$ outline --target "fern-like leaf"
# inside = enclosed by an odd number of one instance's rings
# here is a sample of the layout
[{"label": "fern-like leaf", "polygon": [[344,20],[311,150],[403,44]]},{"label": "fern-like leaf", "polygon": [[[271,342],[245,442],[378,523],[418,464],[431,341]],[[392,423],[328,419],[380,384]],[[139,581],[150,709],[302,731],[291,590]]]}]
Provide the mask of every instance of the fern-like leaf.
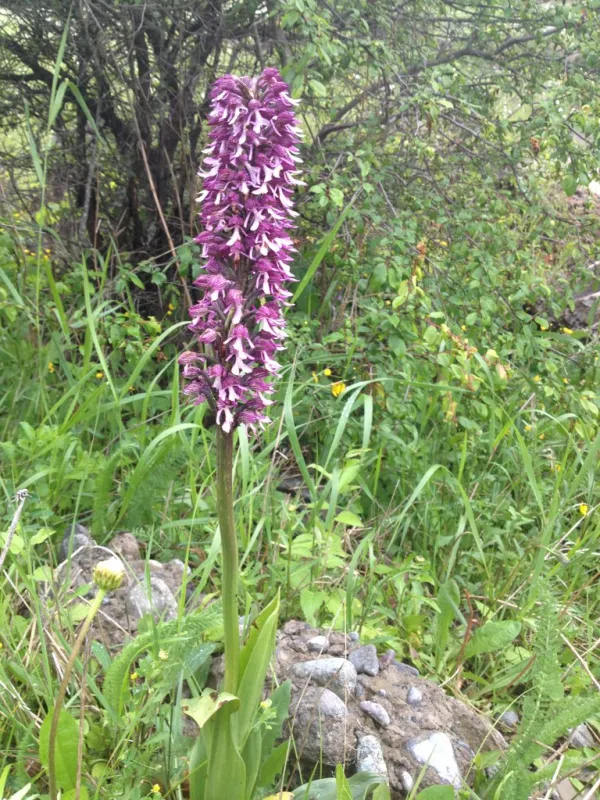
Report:
[{"label": "fern-like leaf", "polygon": [[[217,625],[221,617],[220,607],[216,603],[211,605],[199,613],[180,620],[157,624],[156,628],[138,636],[123,648],[121,652],[114,660],[107,671],[103,685],[104,698],[108,706],[118,718],[122,715],[129,690],[128,685],[132,662],[142,654],[153,647],[171,648],[173,658],[177,658],[181,649],[181,656],[192,642],[196,643],[201,634]],[[175,646],[177,652],[172,651]]]}]

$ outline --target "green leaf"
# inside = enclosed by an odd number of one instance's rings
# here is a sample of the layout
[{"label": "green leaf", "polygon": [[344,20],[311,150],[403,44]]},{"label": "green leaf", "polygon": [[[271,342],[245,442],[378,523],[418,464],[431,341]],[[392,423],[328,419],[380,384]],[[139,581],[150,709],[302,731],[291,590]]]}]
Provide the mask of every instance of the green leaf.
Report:
[{"label": "green leaf", "polygon": [[206,689],[201,696],[187,699],[182,702],[182,708],[183,712],[194,720],[201,730],[209,719],[225,706],[230,704],[231,710],[234,711],[238,709],[240,703],[239,698],[232,694],[225,692],[218,693],[216,690]]},{"label": "green leaf", "polygon": [[306,588],[301,591],[300,598],[300,603],[305,619],[311,624],[315,625],[317,620],[317,613],[323,604],[327,601],[328,597],[327,593],[324,591],[316,591]]},{"label": "green leaf", "polygon": [[314,94],[320,97],[327,97],[327,90],[325,86],[319,81],[315,79],[309,79],[309,85],[311,89]]},{"label": "green leaf", "polygon": [[[263,751],[264,760],[261,766],[258,784],[261,786],[268,786],[273,783],[276,779],[283,771],[285,764],[290,743],[289,741],[283,741],[279,746],[271,750],[265,759]],[[290,799],[294,796],[290,794]]]},{"label": "green leaf", "polygon": [[343,511],[335,517],[335,521],[348,526],[355,527],[362,527],[363,524],[361,519],[357,515],[352,512],[348,511]]},{"label": "green leaf", "polygon": [[205,800],[225,798],[229,800],[247,800],[245,792],[246,782],[246,767],[237,747],[234,734],[236,727],[234,720],[239,715],[238,711],[232,718],[233,704],[227,703],[221,707],[208,723],[205,729],[208,742],[208,770],[206,778]]},{"label": "green leaf", "polygon": [[[56,782],[61,789],[68,790],[74,788],[76,784],[78,750],[79,726],[73,717],[68,712],[61,710],[59,717],[56,738],[54,744]],[[53,709],[50,709],[40,729],[39,738],[39,754],[42,765],[48,770],[48,764],[50,743],[49,741]]]},{"label": "green leaf", "polygon": [[563,190],[568,197],[572,196],[576,193],[578,186],[578,181],[573,175],[569,175],[564,178],[562,182],[562,186]]},{"label": "green leaf", "polygon": [[454,580],[450,579],[440,586],[436,600],[440,610],[435,619],[434,629],[436,652],[436,665],[440,665],[447,646],[449,635],[450,627],[456,616],[459,611],[460,595],[460,591],[458,586]]},{"label": "green leaf", "polygon": [[40,544],[47,540],[51,536],[55,533],[54,529],[46,527],[41,527],[38,532],[31,537],[30,542],[31,545],[35,545]]},{"label": "green leaf", "polygon": [[[61,800],[76,800],[77,796],[76,789],[75,788],[68,791],[61,796]],[[86,786],[82,785],[80,788],[78,796],[79,800],[89,800],[89,794],[88,790]]]},{"label": "green leaf", "polygon": [[489,621],[480,628],[476,629],[471,639],[465,648],[464,657],[467,659],[480,654],[492,652],[502,649],[508,645],[519,635],[521,628],[521,623],[513,620],[506,620],[502,621]]},{"label": "green leaf", "polygon": [[238,687],[238,694],[240,698],[240,707],[235,719],[237,730],[236,744],[243,748],[246,739],[253,727],[264,686],[265,679],[274,650],[279,608],[279,596],[277,596],[264,610],[253,623],[249,636],[240,656],[240,679]]},{"label": "green leaf", "polygon": [[344,767],[339,763],[336,769],[336,800],[352,800],[352,795],[350,787],[344,773]]},{"label": "green leaf", "polygon": [[343,191],[335,187],[330,188],[330,196],[335,205],[342,209],[344,200]]},{"label": "green leaf", "polygon": [[372,796],[372,800],[391,800],[391,796],[389,786],[386,784],[382,784],[376,788]]},{"label": "green leaf", "polygon": [[454,800],[455,796],[453,788],[447,785],[438,785],[429,787],[420,792],[417,797],[417,800]]}]

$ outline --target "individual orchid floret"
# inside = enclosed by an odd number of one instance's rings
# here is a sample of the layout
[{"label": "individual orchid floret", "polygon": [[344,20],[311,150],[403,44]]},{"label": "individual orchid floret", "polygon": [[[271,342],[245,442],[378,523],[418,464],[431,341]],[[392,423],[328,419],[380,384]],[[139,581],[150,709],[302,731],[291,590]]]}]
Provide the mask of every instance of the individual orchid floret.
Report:
[{"label": "individual orchid floret", "polygon": [[274,390],[270,380],[279,374],[278,353],[286,336],[283,310],[291,296],[284,283],[294,280],[290,267],[295,249],[291,238],[294,186],[304,184],[298,177],[300,133],[288,88],[276,69],[268,68],[256,79],[226,75],[216,81],[211,91],[210,141],[204,161],[203,188],[197,200],[202,204],[200,219],[203,230],[196,239],[205,260],[204,270],[194,283],[203,293],[202,299],[190,308],[190,330],[195,334],[198,351],[182,353],[183,376],[190,381],[184,391],[198,404],[207,401],[215,411],[217,424],[227,433],[240,424],[263,426],[270,421],[264,410],[273,402],[268,397]]}]

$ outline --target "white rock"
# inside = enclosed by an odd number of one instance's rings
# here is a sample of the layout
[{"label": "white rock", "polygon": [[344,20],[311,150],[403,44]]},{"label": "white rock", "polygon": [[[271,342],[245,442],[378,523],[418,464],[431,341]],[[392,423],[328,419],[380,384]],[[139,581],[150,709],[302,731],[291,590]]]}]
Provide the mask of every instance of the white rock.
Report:
[{"label": "white rock", "polygon": [[403,788],[405,792],[409,792],[413,789],[414,785],[414,780],[410,773],[403,769],[400,773],[400,780]]},{"label": "white rock", "polygon": [[380,775],[387,776],[388,772],[385,762],[381,744],[378,738],[373,735],[365,735],[360,740],[358,744],[356,759],[357,772],[370,772]]},{"label": "white rock", "polygon": [[435,732],[424,740],[420,741],[413,740],[407,743],[407,748],[417,761],[435,770],[444,782],[450,784],[456,789],[461,788],[462,784],[460,769],[456,760],[452,743],[449,737],[441,732]]},{"label": "white rock", "polygon": [[411,705],[419,704],[422,700],[423,696],[421,690],[414,686],[409,689],[407,696],[407,703]]},{"label": "white rock", "polygon": [[309,652],[318,653],[327,653],[329,646],[329,641],[327,637],[323,635],[319,635],[314,637],[307,642],[307,648]]},{"label": "white rock", "polygon": [[371,701],[362,701],[359,705],[362,710],[381,726],[386,727],[390,724],[390,718],[386,709],[379,704]]}]

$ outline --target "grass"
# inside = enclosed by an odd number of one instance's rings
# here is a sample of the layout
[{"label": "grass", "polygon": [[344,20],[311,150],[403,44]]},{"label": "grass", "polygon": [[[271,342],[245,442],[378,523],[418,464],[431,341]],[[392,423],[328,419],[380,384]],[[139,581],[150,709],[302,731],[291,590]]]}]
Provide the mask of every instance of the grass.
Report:
[{"label": "grass", "polygon": [[[597,590],[600,525],[598,478],[597,342],[580,337],[566,342],[537,339],[511,351],[514,371],[509,381],[499,380],[488,359],[478,354],[470,368],[480,381],[477,394],[455,370],[434,366],[449,349],[426,333],[405,332],[416,344],[404,359],[391,355],[367,309],[359,320],[364,328],[351,339],[319,344],[325,304],[313,313],[291,313],[292,342],[272,426],[258,440],[239,430],[235,473],[243,603],[239,613],[251,614],[281,588],[282,618],[302,617],[315,624],[360,630],[364,640],[389,648],[492,718],[510,706],[521,710],[529,689],[542,594],[549,588],[558,609],[560,649],[557,656],[564,691],[574,698],[597,692],[600,669],[600,596]],[[99,544],[107,544],[116,531],[131,529],[147,546],[148,558],[182,558],[191,568],[195,592],[215,596],[220,592],[219,545],[215,511],[213,430],[203,427],[204,410],[182,404],[178,359],[186,324],[185,313],[153,322],[142,317],[117,257],[74,263],[58,271],[43,212],[35,229],[6,220],[0,243],[0,477],[3,529],[9,529],[17,490],[30,491],[0,578],[0,773],[14,792],[29,782],[42,797],[47,784],[39,747],[43,723],[53,703],[86,600],[63,606],[53,595],[51,572],[64,529],[75,521],[88,525]],[[203,661],[207,642],[190,645],[190,619],[181,603],[175,634],[155,626],[143,634],[149,643],[124,666],[136,675],[116,702],[107,695],[106,677],[123,663],[96,643],[77,660],[65,707],[77,725],[76,760],[96,798],[148,796],[157,782],[170,798],[182,798],[186,749],[178,703],[186,677],[197,690],[189,660]],[[549,343],[557,351],[556,362],[582,380],[581,393],[566,395],[560,373],[551,365],[541,387],[535,382]],[[295,293],[301,300],[352,204],[318,246]],[[32,162],[41,186],[46,185],[48,152],[39,153],[30,135]],[[68,87],[55,80],[49,106],[48,130]],[[167,640],[173,670],[159,663],[158,652]],[[281,489],[290,476],[297,481],[297,493]],[[333,380],[346,384],[340,397],[331,394]],[[487,798],[483,769],[475,791]],[[552,759],[558,751],[547,750],[535,768]],[[36,241],[29,256],[23,242]]]}]

